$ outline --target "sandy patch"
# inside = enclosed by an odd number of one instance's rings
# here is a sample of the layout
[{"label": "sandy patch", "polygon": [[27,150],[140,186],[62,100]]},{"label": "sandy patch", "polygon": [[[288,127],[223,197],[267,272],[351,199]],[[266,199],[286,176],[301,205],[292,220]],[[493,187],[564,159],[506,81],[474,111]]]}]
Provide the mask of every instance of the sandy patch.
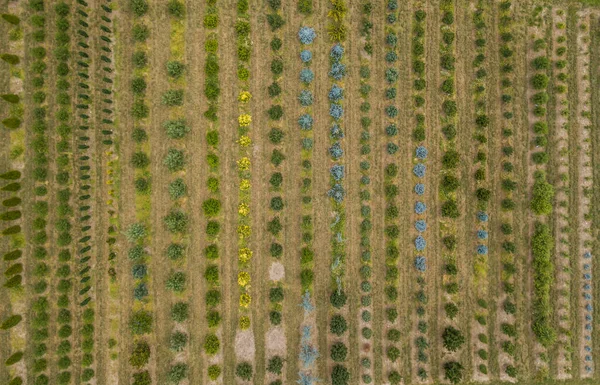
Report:
[{"label": "sandy patch", "polygon": [[283,265],[279,262],[275,262],[271,264],[269,271],[269,276],[270,280],[275,281],[280,281],[284,279],[285,277],[285,269]]},{"label": "sandy patch", "polygon": [[286,342],[285,333],[282,327],[279,326],[277,327],[270,328],[267,332],[265,337],[266,341],[266,349],[269,354],[281,354],[285,355],[286,351]]},{"label": "sandy patch", "polygon": [[255,354],[255,340],[252,330],[238,331],[235,338],[235,350],[237,359],[253,361]]}]

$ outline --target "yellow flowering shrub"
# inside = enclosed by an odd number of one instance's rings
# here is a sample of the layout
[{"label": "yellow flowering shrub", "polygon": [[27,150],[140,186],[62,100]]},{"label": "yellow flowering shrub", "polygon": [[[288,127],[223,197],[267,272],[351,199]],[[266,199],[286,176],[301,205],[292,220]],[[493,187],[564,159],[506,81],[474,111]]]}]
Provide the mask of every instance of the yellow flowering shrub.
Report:
[{"label": "yellow flowering shrub", "polygon": [[250,274],[247,272],[243,271],[238,273],[238,282],[239,286],[244,287],[245,287],[250,283],[251,279]]},{"label": "yellow flowering shrub", "polygon": [[240,296],[240,298],[239,302],[240,306],[244,308],[248,308],[251,303],[251,298],[250,294],[246,293],[242,293]]},{"label": "yellow flowering shrub", "polygon": [[240,329],[245,330],[250,328],[250,318],[247,316],[241,316],[239,320],[239,325]]},{"label": "yellow flowering shrub", "polygon": [[244,91],[240,93],[238,99],[241,102],[248,102],[251,98],[252,97],[251,93],[247,91]]},{"label": "yellow flowering shrub", "polygon": [[245,191],[250,189],[251,185],[250,180],[248,179],[242,179],[240,183],[240,190]]},{"label": "yellow flowering shrub", "polygon": [[249,248],[240,248],[238,252],[238,260],[242,263],[246,263],[250,261],[252,257],[253,253]]},{"label": "yellow flowering shrub", "polygon": [[243,157],[237,161],[237,164],[239,171],[245,171],[249,169],[251,164],[251,162],[249,158],[247,157]]},{"label": "yellow flowering shrub", "polygon": [[246,216],[250,213],[250,209],[249,205],[245,203],[241,203],[238,207],[238,214],[242,216]]},{"label": "yellow flowering shrub", "polygon": [[250,236],[251,232],[251,230],[250,226],[246,225],[239,225],[237,230],[238,234],[241,238],[244,238]]},{"label": "yellow flowering shrub", "polygon": [[248,114],[243,114],[238,117],[238,122],[239,126],[243,127],[248,126],[251,124],[252,120],[251,116]]},{"label": "yellow flowering shrub", "polygon": [[249,136],[245,135],[242,135],[238,141],[237,141],[242,147],[246,147],[250,145],[251,144],[251,140]]}]

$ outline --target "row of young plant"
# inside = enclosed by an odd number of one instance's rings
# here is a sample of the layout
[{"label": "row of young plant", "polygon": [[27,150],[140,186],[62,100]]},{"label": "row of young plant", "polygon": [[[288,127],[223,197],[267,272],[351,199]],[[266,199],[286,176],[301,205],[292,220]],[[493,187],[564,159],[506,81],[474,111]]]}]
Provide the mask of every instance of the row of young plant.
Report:
[{"label": "row of young plant", "polygon": [[[516,185],[513,179],[514,173],[514,133],[518,128],[514,123],[514,100],[516,96],[514,84],[516,78],[514,73],[515,55],[514,51],[515,47],[513,34],[514,12],[511,2],[504,0],[498,4],[499,60],[501,77],[500,82],[502,119],[501,128],[502,163],[501,168],[501,190],[502,197],[500,211],[501,219],[500,232],[502,236],[502,248],[501,252],[502,272],[501,276],[503,293],[502,298],[502,313],[499,317],[507,326],[500,326],[509,333],[502,333],[500,340],[500,345],[504,355],[500,356],[499,362],[503,371],[502,378],[509,377],[513,378],[517,376],[516,361],[516,337],[512,331],[517,329],[516,318],[517,309],[515,288],[516,282],[515,274],[517,270],[515,256],[516,250],[514,230],[515,220],[513,213],[516,206],[513,197]],[[481,218],[487,221],[487,216]]]},{"label": "row of young plant", "polygon": [[[238,334],[245,331],[245,337],[254,342],[251,325],[251,308],[252,300],[250,292],[251,274],[251,261],[252,251],[250,247],[251,227],[251,215],[250,206],[251,202],[252,152],[250,133],[252,121],[250,103],[251,98],[250,89],[250,65],[252,46],[252,42],[250,38],[251,27],[249,11],[249,5],[247,0],[237,0],[237,17],[235,23],[235,31],[237,38],[238,86],[239,93],[238,100],[238,157],[236,162],[239,185],[238,197],[239,205],[237,223],[237,228],[239,255],[245,258],[238,258],[238,269],[237,282],[239,290]],[[252,381],[254,366],[253,357],[243,356],[241,352],[236,351],[236,362],[235,373],[240,381]],[[279,217],[275,216],[267,225],[267,229],[271,234],[276,235],[281,231],[282,227]],[[283,63],[279,61],[279,72],[283,71]]]},{"label": "row of young plant", "polygon": [[386,133],[388,141],[386,145],[385,169],[386,173],[384,184],[386,205],[385,224],[386,253],[385,276],[385,301],[387,322],[384,329],[386,341],[384,345],[386,357],[384,361],[384,377],[393,384],[398,384],[401,379],[399,371],[400,363],[400,351],[398,347],[400,332],[395,326],[398,319],[398,306],[399,270],[398,265],[400,254],[399,242],[400,232],[398,221],[399,210],[398,205],[398,197],[399,193],[397,155],[399,148],[398,129],[395,123],[398,117],[399,111],[397,105],[397,87],[399,75],[398,62],[398,2],[394,0],[388,0],[385,15],[387,21],[386,32],[386,68],[384,76],[388,87],[383,96],[386,100],[384,112],[386,119]]},{"label": "row of young plant", "polygon": [[0,217],[1,229],[1,236],[8,247],[2,258],[5,278],[4,286],[8,293],[9,310],[6,315],[1,321],[0,330],[9,334],[7,351],[9,355],[4,363],[9,385],[16,385],[24,382],[21,374],[25,373],[26,363],[24,359],[26,343],[19,335],[25,335],[23,316],[27,310],[24,302],[18,299],[23,288],[23,281],[24,265],[20,262],[25,244],[22,223],[23,204],[20,197],[22,173],[18,170],[24,167],[24,143],[25,131],[22,125],[23,117],[23,112],[22,92],[17,91],[21,88],[24,73],[21,58],[23,54],[23,42],[20,18],[15,13],[2,14],[2,22],[7,22],[9,39],[8,52],[1,54],[2,61],[7,62],[10,75],[8,92],[3,94],[1,103],[8,107],[8,116],[3,118],[2,122],[4,127],[10,131],[10,162],[6,162],[13,168],[0,175],[0,190],[3,197]]},{"label": "row of young plant", "polygon": [[[427,89],[425,52],[426,42],[426,28],[427,22],[424,1],[414,1],[413,6],[411,40],[411,51],[412,65],[411,78],[413,83],[412,90],[413,128],[411,137],[415,150],[412,160],[413,167],[411,180],[414,184],[413,191],[415,195],[414,214],[414,227],[417,234],[414,241],[414,249],[411,255],[414,259],[414,265],[416,272],[415,290],[417,303],[415,311],[418,319],[416,337],[413,342],[416,354],[410,359],[415,361],[416,375],[420,381],[426,381],[429,376],[429,356],[427,352],[429,348],[428,329],[428,322],[426,286],[427,282],[426,276],[427,266],[426,240],[424,236],[427,229],[427,199],[429,195],[425,187],[426,166],[428,151],[425,146],[426,134],[426,93]],[[387,131],[388,135],[398,135],[396,127],[388,127]]]},{"label": "row of young plant", "polygon": [[[313,385],[319,381],[315,374],[316,368],[316,361],[319,355],[316,345],[316,336],[313,332],[313,326],[315,322],[315,306],[312,297],[314,290],[314,258],[313,239],[314,233],[313,220],[314,210],[312,201],[313,185],[313,172],[312,168],[313,148],[313,110],[312,105],[304,105],[299,98],[302,113],[298,119],[298,125],[301,132],[301,189],[300,187],[302,206],[301,231],[302,246],[300,250],[301,282],[302,296],[300,305],[303,309],[303,317],[300,326],[301,339],[300,343],[298,383],[302,385]],[[315,90],[313,82],[314,74],[311,68],[313,61],[313,52],[309,49],[317,35],[313,28],[304,25],[312,13],[312,0],[298,0],[298,10],[303,16],[303,26],[299,28],[298,37],[301,49],[299,57],[303,65],[298,77],[302,85],[301,95],[313,95]]]},{"label": "row of young plant", "polygon": [[[188,203],[187,196],[190,192],[186,179],[186,165],[188,156],[185,152],[184,141],[191,130],[185,119],[185,99],[184,90],[186,83],[186,77],[184,60],[185,50],[185,25],[186,2],[182,0],[170,0],[163,9],[169,17],[169,52],[169,58],[164,67],[168,81],[168,88],[162,95],[161,103],[168,108],[168,119],[161,122],[166,136],[165,140],[169,145],[163,164],[172,177],[167,189],[173,206],[163,219],[165,228],[170,235],[171,241],[167,249],[167,257],[171,262],[171,268],[166,283],[166,289],[171,292],[171,305],[189,307],[189,293],[186,274],[188,268],[186,251],[188,247]],[[188,346],[189,332],[186,320],[174,319],[175,323],[169,337],[169,349],[173,354],[166,378],[167,382],[177,384],[187,379],[189,370],[188,362],[189,358]],[[202,203],[205,215],[218,214],[219,204],[215,208],[210,201]]]},{"label": "row of young plant", "polygon": [[554,235],[555,241],[554,251],[556,267],[556,280],[558,284],[554,291],[554,309],[557,326],[557,339],[561,342],[557,346],[557,352],[558,358],[556,364],[558,378],[570,377],[572,372],[572,354],[573,348],[570,329],[572,329],[571,310],[571,272],[570,237],[568,233],[571,225],[569,202],[569,113],[567,61],[567,44],[566,27],[567,15],[563,9],[552,9],[552,71],[554,98],[554,109],[550,113],[553,117],[554,124],[553,159],[553,179],[556,186],[555,207],[553,218]]},{"label": "row of young plant", "polygon": [[25,372],[25,363],[23,359],[25,355],[25,347],[18,339],[18,333],[23,332],[22,327],[16,327],[24,321],[21,313],[25,313],[25,309],[19,306],[17,297],[23,288],[23,277],[24,267],[22,263],[12,261],[17,261],[23,256],[24,238],[20,220],[22,216],[21,207],[21,201],[20,194],[22,173],[14,168],[0,175],[1,186],[0,191],[10,193],[10,197],[2,201],[3,210],[0,216],[0,220],[2,224],[2,239],[6,240],[6,244],[10,244],[10,249],[3,254],[2,260],[6,262],[7,267],[4,271],[6,279],[3,286],[7,289],[10,300],[10,314],[1,320],[0,329],[11,336],[6,340],[11,342],[6,351],[10,354],[3,364],[7,367],[5,371],[10,378],[9,385],[21,384],[23,380],[21,374]]},{"label": "row of young plant", "polygon": [[372,249],[371,245],[372,233],[372,208],[370,203],[372,191],[371,182],[371,163],[373,159],[371,144],[371,118],[369,101],[371,90],[370,79],[373,48],[372,42],[373,16],[373,3],[369,0],[363,0],[360,5],[361,13],[361,20],[358,24],[360,36],[364,41],[364,45],[359,48],[361,60],[360,75],[360,86],[359,91],[362,102],[360,108],[362,113],[361,120],[360,149],[359,168],[361,173],[359,198],[361,203],[361,220],[359,227],[361,238],[360,243],[361,263],[359,268],[361,297],[360,302],[360,329],[362,352],[360,356],[361,380],[363,384],[372,384],[374,374],[373,370],[372,315],[373,311],[372,288]]},{"label": "row of young plant", "polygon": [[328,13],[328,31],[329,39],[333,44],[329,54],[331,88],[329,95],[329,113],[331,120],[331,129],[329,153],[332,165],[330,169],[330,189],[327,193],[332,206],[333,219],[330,225],[331,237],[331,259],[330,272],[331,280],[330,285],[331,294],[330,299],[332,316],[330,320],[330,330],[332,337],[328,339],[330,351],[330,358],[333,364],[329,369],[331,374],[331,383],[335,385],[344,385],[348,383],[351,375],[345,363],[347,359],[348,326],[347,319],[347,296],[344,285],[346,258],[346,248],[345,231],[346,213],[344,200],[346,193],[343,183],[345,178],[344,153],[342,142],[344,137],[343,120],[344,110],[343,103],[344,85],[343,81],[347,71],[344,57],[345,49],[343,43],[347,36],[347,27],[345,23],[346,14],[348,9],[344,0],[330,0],[330,5]]},{"label": "row of young plant", "polygon": [[[218,51],[219,47],[217,30],[219,23],[217,0],[208,2],[203,25],[206,33],[205,48],[206,57],[204,65],[204,95],[207,99],[208,107],[203,115],[206,126],[206,134],[207,152],[206,159],[208,174],[206,182],[209,194],[208,201],[220,205],[221,199],[220,187],[221,181],[221,169],[219,155],[219,132],[220,128],[218,118],[220,89]],[[206,374],[211,381],[216,381],[221,375],[223,369],[219,357],[221,349],[220,335],[222,335],[221,314],[222,309],[221,300],[221,282],[218,274],[222,267],[220,251],[221,244],[219,237],[220,219],[219,215],[213,215],[207,222],[205,230],[207,245],[204,249],[204,256],[207,261],[205,273],[205,278],[207,287],[205,301],[207,307],[206,318],[208,329],[204,339],[204,350],[207,356]],[[250,251],[238,254],[240,259],[245,260],[251,257]]]},{"label": "row of young plant", "polygon": [[[270,128],[267,135],[272,148],[272,158],[270,178],[269,215],[267,228],[272,238],[269,249],[272,260],[269,271],[270,277],[269,299],[270,303],[269,316],[270,327],[267,333],[274,331],[276,327],[281,327],[283,310],[283,302],[285,294],[282,280],[286,274],[281,259],[286,257],[283,245],[284,231],[286,224],[283,220],[286,206],[282,187],[284,183],[282,172],[285,158],[283,150],[283,144],[286,134],[283,123],[284,113],[282,102],[282,87],[284,66],[282,53],[283,45],[281,28],[285,25],[282,13],[280,0],[269,0],[266,18],[271,31],[271,70],[273,82],[268,86],[267,92],[272,101],[267,111]],[[285,353],[285,345],[267,349],[267,359],[266,370],[268,374],[268,385],[281,385],[285,360],[280,354]],[[301,106],[310,106],[313,102],[313,97],[309,90],[298,95]],[[279,219],[280,226],[275,226],[275,219]]]},{"label": "row of young plant", "polygon": [[576,121],[576,137],[581,145],[575,165],[578,169],[578,179],[572,182],[577,184],[576,192],[580,207],[577,220],[579,231],[575,231],[579,238],[575,247],[580,276],[577,281],[579,285],[578,289],[580,297],[578,302],[583,321],[579,326],[579,340],[577,344],[583,352],[583,356],[579,361],[580,365],[579,372],[582,377],[590,377],[595,373],[595,367],[593,357],[592,334],[594,330],[594,314],[592,280],[593,258],[591,250],[593,235],[589,222],[591,218],[591,201],[593,181],[591,156],[592,152],[591,143],[591,131],[592,127],[590,105],[591,98],[590,67],[590,18],[584,11],[580,11],[576,14],[578,23],[577,28],[577,50],[576,61],[578,68],[576,75],[577,92],[578,100],[576,113],[570,117]]},{"label": "row of young plant", "polygon": [[53,50],[56,70],[55,99],[57,106],[55,117],[57,124],[55,128],[57,136],[55,165],[56,169],[56,183],[59,188],[56,195],[57,201],[55,227],[57,234],[55,241],[57,248],[59,264],[56,271],[57,305],[59,309],[57,319],[61,339],[57,347],[58,358],[56,362],[59,371],[57,381],[61,384],[66,384],[71,382],[70,366],[72,361],[71,348],[73,341],[71,333],[73,326],[73,318],[78,316],[78,311],[70,304],[73,293],[72,260],[72,232],[73,210],[70,203],[74,183],[71,173],[73,169],[72,148],[73,125],[70,88],[73,78],[69,63],[71,55],[71,43],[70,39],[71,25],[71,9],[68,4],[61,2],[55,6],[55,46]]},{"label": "row of young plant", "polygon": [[[130,162],[135,171],[133,181],[125,181],[133,184],[135,191],[135,222],[129,225],[125,234],[130,246],[127,253],[130,264],[133,286],[133,300],[132,313],[129,319],[129,328],[132,335],[132,350],[128,362],[133,369],[131,381],[133,385],[150,385],[153,381],[150,371],[152,355],[155,350],[150,347],[153,340],[153,323],[152,300],[147,285],[150,281],[148,262],[151,257],[149,253],[151,242],[151,179],[150,168],[151,150],[148,140],[148,134],[145,127],[148,123],[149,108],[145,94],[139,90],[144,89],[148,76],[148,45],[146,41],[150,32],[149,3],[145,0],[131,0],[129,6],[133,16],[131,31],[132,40],[126,43],[133,47],[131,61],[134,71],[130,75],[133,98],[131,106],[131,114],[134,126],[131,135],[134,147]],[[187,317],[188,312],[187,305],[183,303],[179,306],[176,304],[171,307],[171,318],[175,320]]]},{"label": "row of young plant", "polygon": [[[464,374],[464,366],[456,358],[458,352],[466,340],[456,319],[459,312],[458,300],[460,289],[460,285],[458,277],[457,244],[457,220],[461,215],[457,200],[460,187],[460,177],[458,169],[460,162],[460,155],[457,149],[457,134],[458,114],[455,90],[455,64],[456,60],[455,25],[454,13],[455,9],[454,0],[441,0],[440,5],[441,23],[440,66],[442,102],[441,127],[445,140],[441,145],[442,154],[441,161],[441,215],[443,219],[440,227],[442,239],[446,248],[444,258],[445,263],[443,280],[445,292],[444,298],[445,302],[444,307],[446,315],[446,325],[442,334],[443,346],[451,354],[443,365],[445,378],[452,383],[457,383],[462,381]],[[477,192],[477,197],[480,201],[480,191],[489,198],[489,190],[480,188]],[[481,254],[487,254],[487,249],[478,251]]]},{"label": "row of young plant", "polygon": [[[91,45],[93,41],[89,34],[91,33],[89,12],[91,11],[87,2],[83,0],[77,0],[75,11],[76,18],[77,50],[78,59],[76,63],[78,82],[76,91],[77,95],[75,102],[78,131],[75,142],[76,148],[74,154],[78,156],[75,163],[78,167],[79,173],[76,178],[74,188],[78,211],[80,216],[76,218],[79,225],[78,233],[80,237],[77,241],[77,253],[79,273],[81,277],[79,281],[78,301],[82,312],[82,322],[79,323],[80,327],[82,356],[79,361],[81,367],[78,382],[85,383],[91,380],[95,377],[93,352],[95,347],[94,312],[92,269],[93,262],[92,257],[94,225],[92,215],[94,211],[93,206],[94,180],[92,167],[95,163],[91,159],[95,155],[93,103],[95,103],[93,94],[95,86],[94,81],[95,74],[93,68],[95,64],[92,58],[94,54]],[[107,97],[111,97],[112,93],[108,91]],[[100,88],[106,93],[106,88]]]},{"label": "row of young plant", "polygon": [[[27,282],[32,294],[30,314],[29,348],[33,356],[30,363],[34,382],[41,384],[49,383],[48,356],[52,354],[48,352],[49,324],[50,315],[49,284],[47,280],[50,275],[47,224],[49,210],[48,185],[49,178],[48,155],[49,151],[48,138],[48,127],[46,93],[48,89],[46,82],[47,76],[47,66],[46,5],[44,1],[36,0],[29,3],[29,29],[30,65],[28,69],[32,92],[31,97],[27,102],[31,107],[31,134],[28,140],[28,146],[31,152],[29,167],[34,196],[32,200],[32,219],[28,242],[33,246],[32,253],[31,280]],[[65,333],[61,335],[71,334],[71,330],[65,327]]]},{"label": "row of young plant", "polygon": [[488,220],[488,202],[480,192],[480,189],[489,190],[490,184],[488,180],[488,136],[490,121],[488,114],[488,103],[486,86],[487,82],[487,60],[486,56],[488,8],[484,1],[479,0],[476,5],[472,16],[475,29],[474,36],[474,50],[476,54],[473,64],[474,77],[472,87],[475,115],[473,136],[476,140],[477,150],[474,160],[476,167],[474,174],[476,193],[478,200],[476,218],[477,224],[474,232],[477,240],[475,254],[473,271],[474,293],[477,293],[477,299],[478,309],[475,315],[475,319],[479,325],[473,329],[473,335],[477,334],[477,340],[476,345],[478,361],[477,369],[481,375],[488,376],[488,362],[489,352],[487,348],[488,338],[487,326],[489,315],[487,306],[488,286],[488,275],[489,261],[487,255],[484,251],[489,249],[488,236],[489,231]]},{"label": "row of young plant", "polygon": [[541,365],[537,368],[540,376],[545,378],[548,374],[548,358],[547,351],[556,341],[556,331],[553,324],[553,314],[551,302],[551,294],[554,281],[554,268],[553,257],[554,241],[548,221],[553,209],[554,188],[548,181],[546,173],[546,165],[550,158],[547,147],[548,123],[547,105],[549,98],[547,91],[549,86],[549,78],[548,73],[551,69],[551,62],[547,55],[547,43],[544,37],[546,24],[544,20],[543,8],[537,7],[532,16],[534,40],[530,44],[530,72],[528,97],[530,109],[533,141],[530,145],[531,163],[530,171],[534,180],[532,188],[531,203],[530,207],[535,219],[531,241],[533,285],[532,320],[532,328],[535,336],[541,347],[538,351]]},{"label": "row of young plant", "polygon": [[[105,4],[100,4],[97,11],[100,17],[99,61],[102,75],[101,79],[103,87],[108,91],[102,93],[98,102],[102,102],[100,112],[100,124],[105,163],[104,167],[105,171],[104,182],[107,186],[105,200],[106,209],[108,220],[108,226],[106,231],[108,251],[107,255],[108,265],[109,292],[113,293],[118,292],[117,275],[116,270],[118,262],[117,257],[119,251],[117,247],[117,239],[119,231],[118,203],[119,199],[119,184],[116,178],[119,174],[120,168],[117,139],[115,135],[116,123],[116,118],[114,98],[115,68],[115,56],[113,51],[115,46],[115,35],[113,19],[113,9],[114,3],[110,0],[105,0]],[[108,344],[109,349],[114,350],[110,356],[116,365],[117,352],[117,331],[110,327]],[[120,305],[115,295],[111,295],[109,304],[111,314]],[[110,318],[113,325],[119,321],[115,316]]]}]

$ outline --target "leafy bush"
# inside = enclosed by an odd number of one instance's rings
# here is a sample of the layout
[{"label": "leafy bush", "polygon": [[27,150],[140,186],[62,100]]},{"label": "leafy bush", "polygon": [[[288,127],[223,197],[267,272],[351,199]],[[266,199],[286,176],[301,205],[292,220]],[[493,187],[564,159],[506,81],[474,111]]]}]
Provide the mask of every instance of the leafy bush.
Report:
[{"label": "leafy bush", "polygon": [[347,385],[349,381],[350,377],[350,373],[349,372],[346,368],[345,366],[338,364],[333,367],[333,369],[331,374],[332,384],[333,385]]},{"label": "leafy bush", "polygon": [[284,362],[283,358],[279,356],[273,356],[268,360],[267,369],[268,372],[274,374],[280,375],[282,372],[282,370]]},{"label": "leafy bush", "polygon": [[345,318],[341,315],[337,314],[337,315],[332,316],[330,323],[330,329],[331,333],[336,334],[334,335],[340,336],[346,332],[348,327]]},{"label": "leafy bush", "polygon": [[140,310],[133,313],[130,319],[129,326],[132,334],[136,335],[147,334],[152,331],[152,323],[153,319],[152,314],[144,310]]},{"label": "leafy bush", "polygon": [[242,362],[237,365],[235,372],[237,377],[247,381],[251,380],[252,378],[253,369],[251,364],[247,362]]},{"label": "leafy bush", "polygon": [[173,304],[171,308],[171,319],[176,322],[183,322],[188,319],[189,315],[189,307],[187,303],[183,302],[178,302],[174,304]]},{"label": "leafy bush", "polygon": [[534,333],[541,344],[545,347],[553,345],[556,340],[556,332],[552,325],[552,309],[550,297],[551,288],[554,280],[554,267],[552,260],[553,239],[550,228],[546,224],[536,223],[534,233],[532,237],[531,244],[533,257],[534,281],[534,285],[533,322],[532,326]]},{"label": "leafy bush", "polygon": [[451,326],[446,327],[442,335],[443,340],[443,344],[446,349],[450,351],[456,351],[463,345],[466,340],[464,336],[461,331]]},{"label": "leafy bush", "polygon": [[166,282],[166,288],[175,292],[180,293],[184,291],[185,290],[186,278],[185,274],[182,272],[173,272],[168,278]]},{"label": "leafy bush", "polygon": [[452,200],[446,200],[442,205],[441,212],[443,217],[446,217],[455,219],[459,217],[460,217],[460,212],[458,208],[456,201]]},{"label": "leafy bush", "polygon": [[169,186],[169,192],[171,199],[175,200],[185,196],[187,188],[187,186],[183,180],[184,179],[178,178],[177,179],[170,183]]},{"label": "leafy bush", "polygon": [[549,79],[547,75],[543,73],[536,73],[531,79],[531,84],[534,89],[539,90],[546,89],[548,85]]},{"label": "leafy bush", "polygon": [[462,381],[463,376],[464,368],[461,364],[455,361],[450,361],[445,363],[444,362],[445,379],[449,380],[451,383],[456,384]]},{"label": "leafy bush", "polygon": [[163,218],[163,222],[167,230],[172,233],[181,233],[185,231],[187,227],[188,221],[188,217],[184,212],[177,210],[173,210]]},{"label": "leafy bush", "polygon": [[165,130],[168,137],[172,139],[179,139],[184,137],[190,130],[186,123],[185,119],[178,119],[174,120],[170,120],[163,122],[163,127]]},{"label": "leafy bush", "polygon": [[218,338],[215,334],[207,334],[205,338],[204,346],[204,350],[206,354],[210,355],[214,355],[217,354],[220,348],[220,342]]},{"label": "leafy bush", "polygon": [[185,6],[181,1],[177,0],[170,0],[167,5],[167,10],[169,14],[170,15],[176,18],[180,19],[184,17],[185,13]]},{"label": "leafy bush", "polygon": [[[166,67],[167,73],[169,77],[176,79],[180,78],[182,76],[185,69],[185,65],[182,63],[178,61],[171,61],[167,62]],[[209,58],[208,60],[207,58],[207,66],[208,64]],[[209,55],[208,57],[213,57]],[[218,72],[218,67],[217,70]]]},{"label": "leafy bush", "polygon": [[267,111],[268,115],[271,120],[280,120],[283,116],[283,109],[281,105],[272,105]]},{"label": "leafy bush", "polygon": [[313,0],[298,0],[298,10],[301,14],[305,15],[309,16],[308,15],[312,14],[313,8]]},{"label": "leafy bush", "polygon": [[538,215],[548,215],[552,213],[553,209],[553,200],[555,192],[553,186],[547,182],[546,182],[545,178],[536,178],[534,183],[531,204],[531,208],[534,213]]},{"label": "leafy bush", "polygon": [[140,17],[146,14],[149,8],[149,6],[146,0],[130,0],[130,7],[133,12],[135,16]]},{"label": "leafy bush", "polygon": [[188,339],[188,336],[184,333],[177,331],[171,335],[169,345],[170,345],[170,349],[176,352],[181,352],[184,348],[187,343]]},{"label": "leafy bush", "polygon": [[179,171],[183,169],[185,162],[183,151],[173,148],[169,148],[165,157],[163,160],[163,165],[167,167],[167,169],[171,172]]},{"label": "leafy bush", "polygon": [[180,90],[174,89],[172,90],[168,90],[162,95],[161,100],[162,104],[166,105],[167,106],[179,106],[183,105],[183,96],[184,94],[183,90]]},{"label": "leafy bush", "polygon": [[210,217],[214,217],[218,215],[219,215],[221,207],[221,202],[217,199],[212,198],[204,201],[202,205],[205,216]]}]

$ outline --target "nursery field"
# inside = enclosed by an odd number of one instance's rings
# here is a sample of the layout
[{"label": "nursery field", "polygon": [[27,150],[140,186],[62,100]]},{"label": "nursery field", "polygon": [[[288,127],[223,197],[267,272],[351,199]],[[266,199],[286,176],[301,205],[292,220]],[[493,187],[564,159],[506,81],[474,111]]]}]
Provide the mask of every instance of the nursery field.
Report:
[{"label": "nursery field", "polygon": [[0,337],[0,385],[235,385],[562,384],[600,384],[600,307],[596,295],[600,285],[600,111],[600,3],[591,0],[0,0]]}]

